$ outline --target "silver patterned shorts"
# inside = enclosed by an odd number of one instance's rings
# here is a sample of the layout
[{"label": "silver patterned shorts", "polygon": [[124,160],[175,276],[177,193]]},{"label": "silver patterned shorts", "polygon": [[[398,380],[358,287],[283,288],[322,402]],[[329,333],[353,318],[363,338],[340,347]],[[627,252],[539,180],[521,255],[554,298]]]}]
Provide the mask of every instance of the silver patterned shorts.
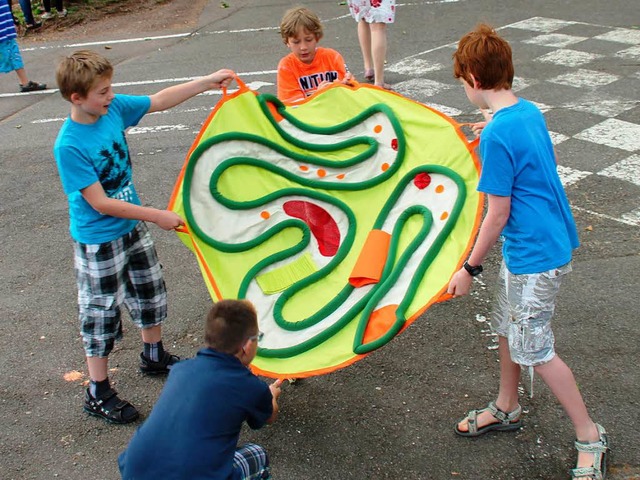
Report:
[{"label": "silver patterned shorts", "polygon": [[512,361],[524,366],[535,366],[547,363],[555,356],[553,332],[551,328],[551,320],[555,307],[555,300],[564,276],[572,270],[571,263],[544,272],[533,274],[514,274],[508,271],[503,260],[500,270],[497,297],[491,319],[492,330],[498,335],[507,338]]}]

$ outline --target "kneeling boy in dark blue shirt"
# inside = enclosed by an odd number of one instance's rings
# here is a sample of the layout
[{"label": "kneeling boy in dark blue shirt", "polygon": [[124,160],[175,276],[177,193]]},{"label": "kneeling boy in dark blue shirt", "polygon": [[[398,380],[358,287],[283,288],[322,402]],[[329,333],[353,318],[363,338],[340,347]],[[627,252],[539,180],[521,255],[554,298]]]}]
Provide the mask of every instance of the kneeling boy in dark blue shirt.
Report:
[{"label": "kneeling boy in dark blue shirt", "polygon": [[256,355],[258,342],[262,335],[258,330],[256,310],[250,302],[239,300],[222,300],[212,307],[207,317],[205,333],[206,348],[199,351],[196,357],[179,363],[173,367],[162,392],[149,417],[134,435],[126,451],[119,456],[119,465],[123,479],[148,479],[165,478],[238,480],[239,479],[270,478],[268,456],[263,448],[254,444],[237,445],[242,424],[245,420],[251,428],[256,429],[274,421],[277,415],[281,380],[268,385],[253,374],[247,367]]}]

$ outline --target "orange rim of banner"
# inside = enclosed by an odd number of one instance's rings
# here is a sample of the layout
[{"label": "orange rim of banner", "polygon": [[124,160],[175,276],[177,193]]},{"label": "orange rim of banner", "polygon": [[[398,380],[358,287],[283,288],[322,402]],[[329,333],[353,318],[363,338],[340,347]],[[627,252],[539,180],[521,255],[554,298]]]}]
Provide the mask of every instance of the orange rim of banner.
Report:
[{"label": "orange rim of banner", "polygon": [[[397,92],[366,84],[360,84],[354,81],[352,86],[335,83],[322,91],[332,88],[349,88],[355,91],[360,88],[381,90],[389,94],[395,95],[429,110],[437,115],[453,126],[457,135],[466,147],[478,172],[480,171],[480,161],[475,151],[479,143],[479,137],[469,142],[461,127],[470,125],[470,123],[458,123],[447,115],[424,104],[403,96]],[[173,207],[183,180],[189,158],[197,146],[207,127],[223,104],[249,91],[258,96],[256,92],[249,89],[246,85],[238,76],[233,75],[240,88],[235,92],[229,95],[223,88],[223,96],[210,113],[189,150],[173,191],[169,203],[169,210]],[[254,373],[270,378],[303,378],[330,373],[353,364],[373,352],[358,354],[342,363],[324,368],[286,374],[269,372],[253,365],[249,366]],[[187,227],[186,226],[175,230],[189,236],[199,261],[218,299],[223,298],[210,270],[204,261],[204,257]],[[452,298],[447,292],[448,287],[446,284],[430,301],[408,318],[398,333],[402,332],[428,309],[433,305]],[[476,240],[484,209],[485,195],[479,191],[479,203],[475,216],[473,229],[475,233],[469,240],[464,250],[466,254],[470,252]],[[299,105],[307,102],[318,93],[317,91],[314,95],[294,104],[285,104],[286,106]],[[461,269],[467,255],[462,255],[456,268]]]}]

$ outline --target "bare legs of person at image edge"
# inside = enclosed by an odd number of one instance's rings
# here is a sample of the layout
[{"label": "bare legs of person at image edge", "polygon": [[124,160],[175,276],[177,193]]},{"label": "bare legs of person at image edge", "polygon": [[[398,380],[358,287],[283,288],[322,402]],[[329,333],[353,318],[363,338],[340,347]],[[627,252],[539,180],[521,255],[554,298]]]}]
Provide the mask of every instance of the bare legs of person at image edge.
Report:
[{"label": "bare legs of person at image edge", "polygon": [[20,92],[32,92],[46,89],[46,84],[30,81],[26,72],[18,44],[14,37],[6,40],[0,41],[0,73],[8,73],[14,70],[18,76]]},{"label": "bare legs of person at image edge", "polygon": [[[582,397],[578,389],[573,373],[560,357],[556,355],[548,362],[534,367],[535,371],[547,385],[563,407],[573,423],[578,441],[587,443],[596,442],[600,439],[599,431],[589,415]],[[500,382],[499,393],[494,405],[502,412],[514,412],[519,408],[518,393],[518,387],[521,370],[521,366],[511,360],[507,338],[499,335]],[[494,415],[487,409],[478,414],[476,421],[478,430],[496,422]],[[594,463],[594,454],[578,451],[577,467],[591,467]],[[456,424],[459,432],[468,432],[468,417]]]},{"label": "bare legs of person at image edge", "polygon": [[358,36],[361,50],[364,62],[365,76],[366,80],[373,80],[375,85],[389,89],[390,85],[386,84],[384,80],[384,66],[386,58],[387,48],[387,38],[386,29],[387,25],[384,23],[369,23],[365,20],[358,21]]},{"label": "bare legs of person at image edge", "polygon": [[20,68],[15,70],[19,80],[21,92],[26,92],[37,91],[46,89],[46,84],[41,84],[33,81],[29,81],[28,77],[24,68]]}]

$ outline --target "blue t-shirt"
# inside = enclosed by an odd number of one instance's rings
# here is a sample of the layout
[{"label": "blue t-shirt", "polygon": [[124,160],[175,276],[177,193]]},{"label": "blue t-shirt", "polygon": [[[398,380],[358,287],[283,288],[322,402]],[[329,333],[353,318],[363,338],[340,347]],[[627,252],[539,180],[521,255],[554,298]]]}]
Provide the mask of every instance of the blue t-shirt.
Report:
[{"label": "blue t-shirt", "polygon": [[238,478],[239,472],[234,473],[233,460],[242,425],[245,420],[252,429],[261,428],[273,414],[272,395],[268,385],[257,377],[234,356],[206,348],[199,351],[196,357],[178,363],[172,369],[161,394],[149,417],[134,435],[128,447],[119,457],[119,467],[124,480],[155,480],[159,478],[193,480],[228,480]]},{"label": "blue t-shirt", "polygon": [[525,99],[519,99],[515,105],[498,110],[481,134],[480,145],[482,168],[478,190],[484,193],[511,198],[510,215],[502,233],[505,238],[503,254],[507,267],[513,274],[526,274],[539,273],[564,265],[571,260],[572,252],[579,244],[577,231],[567,198],[557,172],[554,149],[542,114],[535,105]]},{"label": "blue t-shirt", "polygon": [[54,146],[54,155],[64,191],[68,198],[70,221],[70,232],[73,239],[83,244],[96,244],[109,242],[131,231],[138,221],[100,214],[81,195],[81,190],[99,181],[108,197],[114,198],[138,205],[140,202],[132,181],[132,170],[129,151],[125,136],[126,129],[137,124],[150,108],[150,97],[144,96],[116,95],[109,107],[107,114],[102,116],[93,124],[83,124],[73,121],[70,117],[66,119],[59,133]]}]

